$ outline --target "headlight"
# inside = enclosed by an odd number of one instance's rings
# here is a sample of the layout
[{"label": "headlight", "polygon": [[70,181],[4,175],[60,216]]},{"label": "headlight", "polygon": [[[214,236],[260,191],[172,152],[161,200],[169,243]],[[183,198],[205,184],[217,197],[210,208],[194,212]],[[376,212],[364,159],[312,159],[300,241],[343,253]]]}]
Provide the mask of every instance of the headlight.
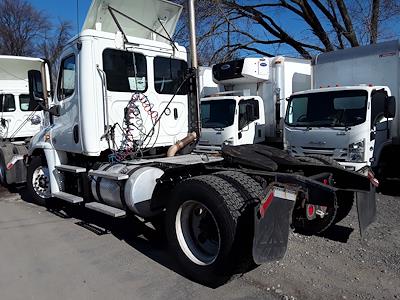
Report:
[{"label": "headlight", "polygon": [[223,142],[223,145],[233,145],[234,143],[234,139],[235,138],[231,137],[229,138]]},{"label": "headlight", "polygon": [[356,162],[362,162],[364,161],[365,145],[365,140],[363,140],[349,145],[348,157],[349,161]]}]

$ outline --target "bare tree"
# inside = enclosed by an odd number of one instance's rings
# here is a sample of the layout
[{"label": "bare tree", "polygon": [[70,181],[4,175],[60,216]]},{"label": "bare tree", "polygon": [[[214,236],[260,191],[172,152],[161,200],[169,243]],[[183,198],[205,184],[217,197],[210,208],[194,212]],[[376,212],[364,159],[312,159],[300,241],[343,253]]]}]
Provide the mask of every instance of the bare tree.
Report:
[{"label": "bare tree", "polygon": [[37,10],[30,4],[23,0],[2,0],[0,3],[0,51],[2,54],[19,55],[33,55],[36,51],[37,41],[43,38],[43,35],[45,31],[50,29],[50,24],[45,16],[42,12]]},{"label": "bare tree", "polygon": [[63,20],[59,20],[59,23],[55,27],[55,28],[50,31],[45,31],[44,35],[45,37],[39,46],[43,56],[48,59],[52,68],[52,75],[53,79],[56,79],[57,73],[56,67],[62,51],[65,45],[71,37],[72,26],[71,22]]},{"label": "bare tree", "polygon": [[[376,42],[395,36],[394,30],[383,25],[391,23],[393,28],[400,19],[400,5],[399,0],[260,0],[212,0],[208,1],[198,0],[198,12],[199,36],[198,41],[200,49],[206,48],[209,53],[212,48],[213,55],[207,55],[209,62],[217,62],[224,58],[240,53],[249,52],[265,56],[269,56],[277,54],[284,50],[285,54],[297,55],[306,58],[311,58],[315,53],[324,52]],[[186,28],[182,26],[178,32],[182,34]]]}]

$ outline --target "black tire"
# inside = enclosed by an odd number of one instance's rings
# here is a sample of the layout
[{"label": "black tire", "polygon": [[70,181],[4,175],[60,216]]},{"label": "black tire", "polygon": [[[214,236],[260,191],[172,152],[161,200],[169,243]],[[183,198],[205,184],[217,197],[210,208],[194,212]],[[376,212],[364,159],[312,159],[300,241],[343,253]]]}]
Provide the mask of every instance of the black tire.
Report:
[{"label": "black tire", "polygon": [[[213,287],[218,286],[228,281],[234,273],[238,271],[235,267],[242,251],[244,247],[234,248],[238,230],[239,220],[246,205],[245,200],[239,192],[230,183],[219,177],[211,175],[204,175],[195,177],[185,180],[177,185],[173,192],[173,196],[168,205],[166,213],[166,223],[167,237],[172,252],[176,257],[184,273],[191,279],[202,284]],[[212,237],[212,233],[217,233],[218,246],[215,254],[210,256],[209,260],[202,259],[196,250],[200,248],[202,243],[207,243],[199,239],[202,233],[198,235],[198,240],[194,242],[191,236],[195,235],[195,229],[186,230],[186,235],[183,234],[184,230],[179,228],[184,228],[183,222],[186,220],[194,220],[192,223],[195,224],[195,218],[184,214],[184,208],[193,203],[201,206],[201,210],[198,215],[204,214],[209,220],[213,220],[216,230],[208,230],[206,237]],[[209,229],[210,221],[203,228]],[[198,223],[201,228],[201,219]]]},{"label": "black tire", "polygon": [[[336,215],[333,223],[335,224],[339,222],[345,218],[348,215],[352,208],[354,203],[354,193],[352,192],[347,192],[339,191],[337,194],[337,203],[338,207]],[[330,157],[323,155],[318,155],[314,154],[309,156],[311,158],[316,159],[322,162],[323,164],[332,166],[343,169],[345,168],[341,165],[335,160]]]},{"label": "black tire", "polygon": [[340,191],[338,192],[337,193],[337,202],[338,208],[334,223],[335,224],[341,221],[346,217],[347,217],[353,207],[355,195],[354,192],[345,192]]},{"label": "black tire", "polygon": [[3,187],[8,187],[7,180],[7,175],[6,166],[4,158],[2,151],[0,151],[0,185],[5,186]]},{"label": "black tire", "polygon": [[253,260],[252,251],[254,231],[254,210],[256,206],[260,201],[260,197],[263,192],[262,186],[255,180],[249,176],[243,173],[234,171],[224,171],[213,174],[228,182],[236,188],[245,200],[246,205],[244,206],[238,221],[238,226],[236,236],[237,245],[234,245],[234,248],[242,248],[241,259],[237,264],[238,270],[242,272],[250,270],[257,266]]},{"label": "black tire", "polygon": [[[32,157],[30,164],[28,165],[27,174],[27,189],[30,196],[31,196],[34,203],[44,206],[47,206],[51,197],[44,197],[40,196],[34,186],[33,179],[34,181],[34,173],[39,167],[47,168],[47,164],[46,160],[39,156],[34,156],[36,157]],[[50,183],[48,180],[47,184],[49,185]],[[47,185],[43,184],[44,188]]]},{"label": "black tire", "polygon": [[[307,217],[307,207],[302,199],[301,201],[297,201],[293,212],[292,221],[292,226],[297,230],[302,233],[311,234],[318,234],[323,232],[333,225],[336,221],[338,210],[337,206],[338,201],[331,207],[327,207],[326,215],[322,218],[316,217],[315,219],[309,220]],[[298,157],[299,160],[305,163],[319,165],[330,165],[329,158],[322,155],[308,155],[310,156]]]}]

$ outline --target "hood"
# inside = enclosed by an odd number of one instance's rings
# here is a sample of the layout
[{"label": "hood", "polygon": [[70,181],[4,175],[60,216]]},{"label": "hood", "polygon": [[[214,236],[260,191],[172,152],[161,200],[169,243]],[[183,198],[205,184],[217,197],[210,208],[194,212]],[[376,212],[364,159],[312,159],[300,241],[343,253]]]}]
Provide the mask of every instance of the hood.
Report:
[{"label": "hood", "polygon": [[234,137],[234,133],[235,133],[233,129],[234,126],[230,126],[225,128],[222,131],[216,130],[212,128],[202,128],[201,136],[199,140],[199,145],[206,146],[221,146],[223,143],[225,141],[231,137]]}]

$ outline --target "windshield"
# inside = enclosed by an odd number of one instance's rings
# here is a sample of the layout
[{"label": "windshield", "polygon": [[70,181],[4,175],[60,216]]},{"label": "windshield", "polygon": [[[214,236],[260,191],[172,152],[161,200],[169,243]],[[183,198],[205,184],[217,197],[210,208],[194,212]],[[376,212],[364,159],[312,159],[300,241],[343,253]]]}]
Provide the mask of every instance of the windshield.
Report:
[{"label": "windshield", "polygon": [[228,99],[224,100],[201,101],[201,119],[203,128],[224,128],[233,125],[235,112],[236,101],[232,99]]},{"label": "windshield", "polygon": [[316,127],[320,126],[329,127],[342,127],[353,126],[364,123],[366,119],[367,95],[367,91],[354,90],[348,91],[341,91],[314,93],[295,96],[290,99],[285,120],[286,124],[293,126],[299,126]]}]

